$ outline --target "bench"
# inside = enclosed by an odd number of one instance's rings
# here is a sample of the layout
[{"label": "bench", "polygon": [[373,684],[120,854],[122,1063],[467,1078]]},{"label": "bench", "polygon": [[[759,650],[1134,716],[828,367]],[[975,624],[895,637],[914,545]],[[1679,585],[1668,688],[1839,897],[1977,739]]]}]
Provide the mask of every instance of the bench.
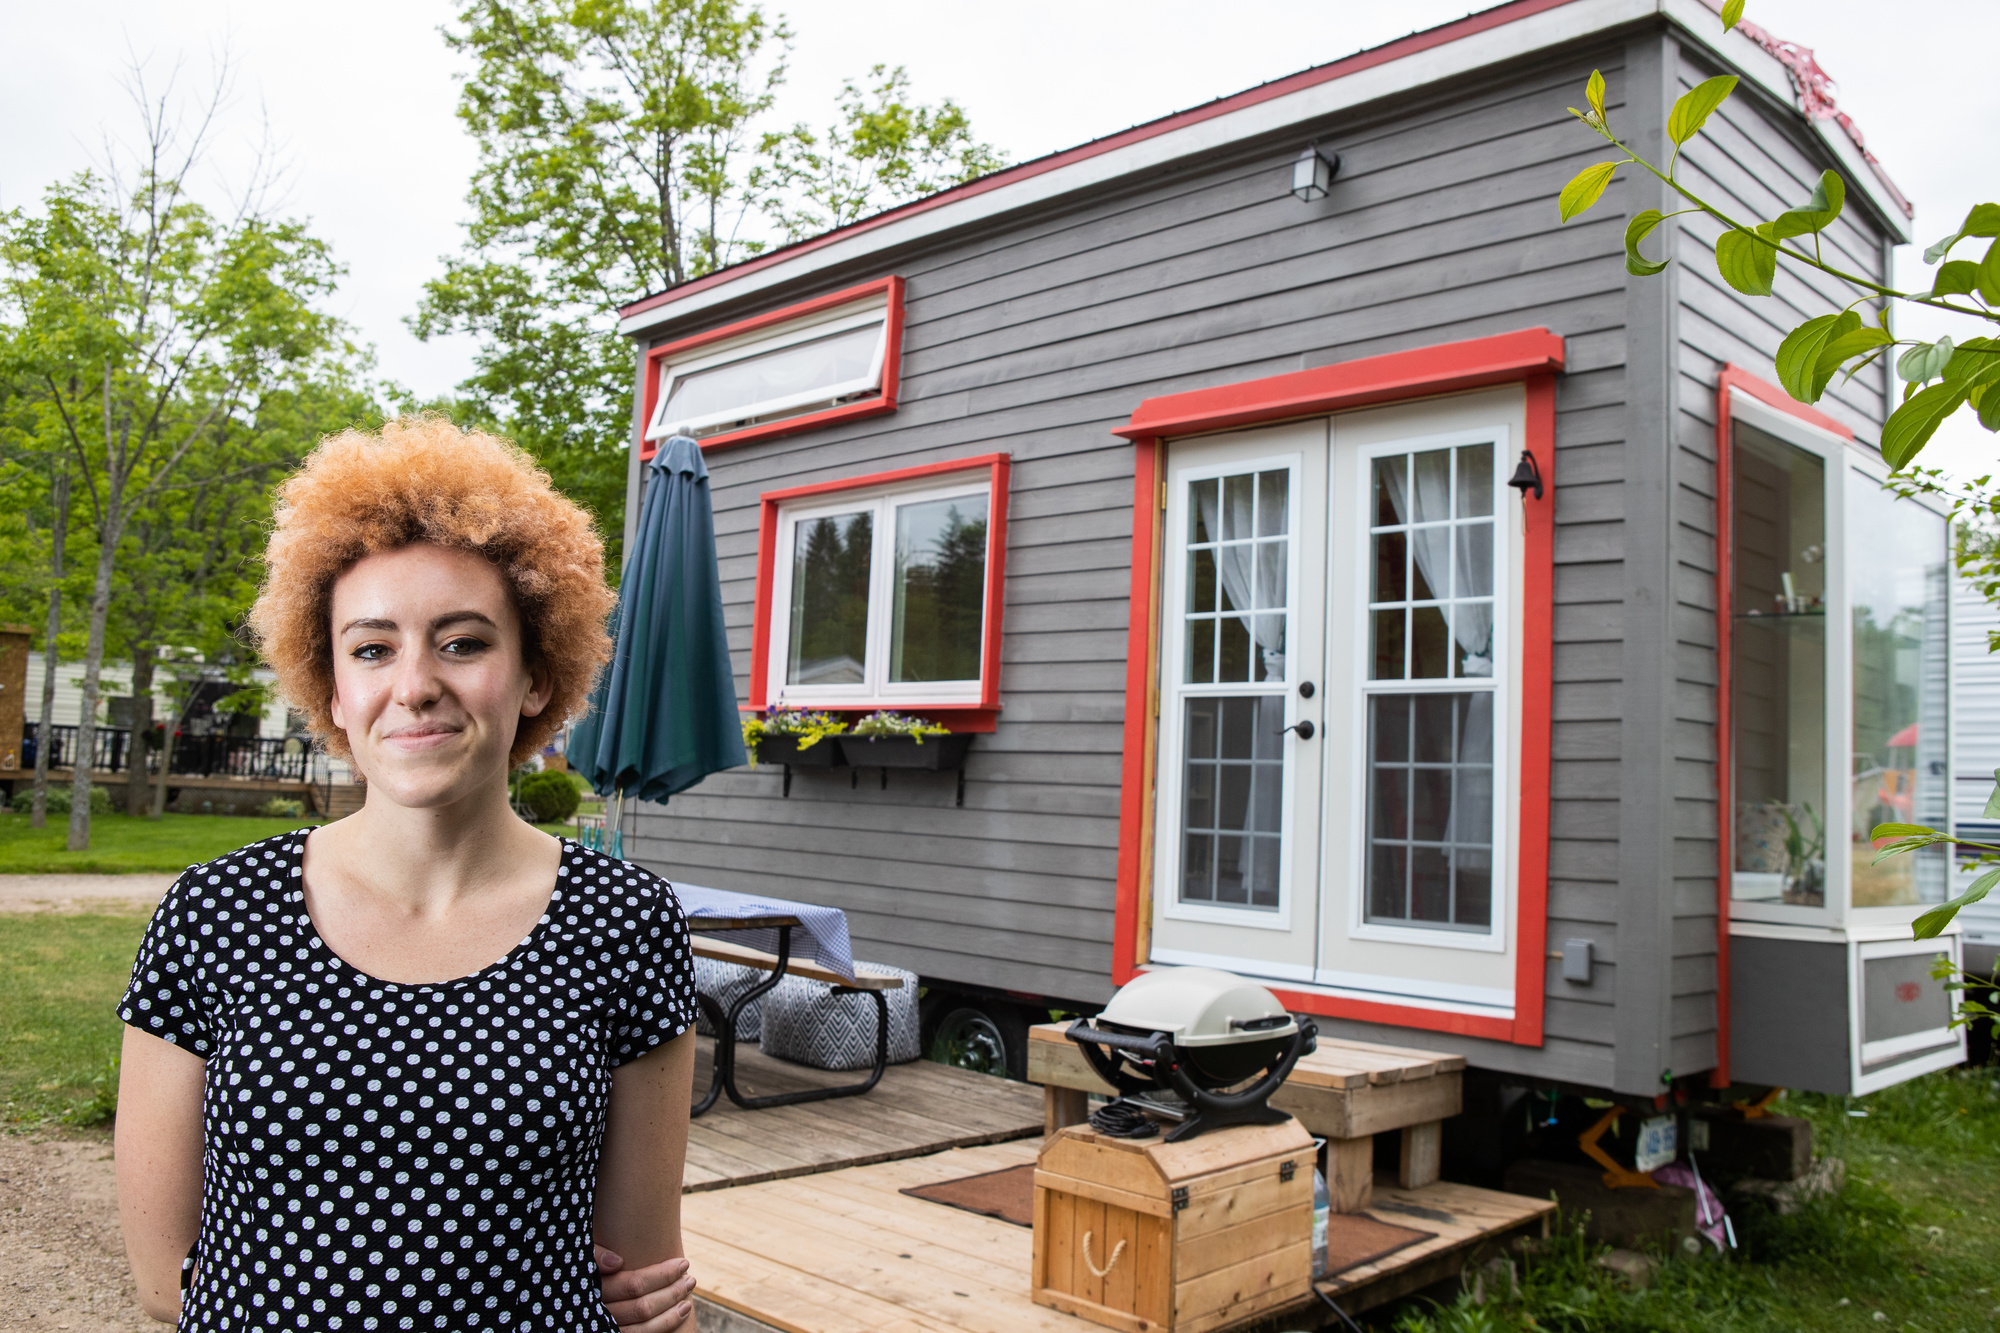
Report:
[{"label": "bench", "polygon": [[[802,977],[850,991],[869,991],[899,989],[904,984],[900,977],[864,975],[849,978],[819,964],[793,958],[786,961],[785,975]],[[697,957],[768,971],[776,970],[779,961],[776,955],[723,941],[706,939],[696,934],[693,941],[693,951]],[[750,923],[758,928],[769,927],[770,921],[767,917]],[[700,924],[703,930],[712,928],[706,919]]]},{"label": "bench", "polygon": [[[882,992],[902,987],[902,978],[858,975],[852,979],[815,962],[796,959],[791,954],[792,931],[803,924],[796,916],[775,915],[735,916],[696,913],[688,918],[694,955],[768,972],[768,979],[737,996],[726,1012],[714,999],[697,991],[696,1000],[716,1032],[711,1087],[691,1106],[691,1119],[709,1111],[724,1092],[736,1106],[749,1110],[860,1095],[870,1091],[882,1077],[887,1061],[888,1007]],[[876,1057],[871,1075],[862,1083],[761,1096],[746,1096],[735,1085],[736,1024],[744,1009],[791,974],[830,985],[837,991],[869,994],[877,1009]],[[704,932],[777,929],[780,949],[776,954],[705,937]]]},{"label": "bench", "polygon": [[[1354,1213],[1368,1207],[1373,1191],[1374,1135],[1395,1132],[1401,1134],[1398,1182],[1402,1189],[1419,1189],[1440,1179],[1442,1121],[1462,1110],[1463,1056],[1321,1036],[1313,1054],[1302,1057],[1269,1104],[1294,1115],[1308,1132],[1327,1140],[1325,1172],[1334,1211]],[[1050,1023],[1030,1028],[1027,1080],[1044,1086],[1045,1133],[1087,1120],[1089,1095],[1116,1096],[1115,1090],[1096,1075],[1078,1048],[1063,1035],[1068,1024]]]}]

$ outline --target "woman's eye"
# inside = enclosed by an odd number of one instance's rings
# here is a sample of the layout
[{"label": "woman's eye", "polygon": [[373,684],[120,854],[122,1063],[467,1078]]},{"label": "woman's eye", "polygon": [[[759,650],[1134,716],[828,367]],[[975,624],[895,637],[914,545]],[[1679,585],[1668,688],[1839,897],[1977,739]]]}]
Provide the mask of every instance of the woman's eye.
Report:
[{"label": "woman's eye", "polygon": [[351,655],[356,659],[370,662],[380,660],[387,655],[389,650],[386,645],[378,644],[365,644],[353,650]]},{"label": "woman's eye", "polygon": [[481,640],[469,637],[461,637],[449,641],[442,647],[446,654],[467,656],[483,650],[486,646]]}]

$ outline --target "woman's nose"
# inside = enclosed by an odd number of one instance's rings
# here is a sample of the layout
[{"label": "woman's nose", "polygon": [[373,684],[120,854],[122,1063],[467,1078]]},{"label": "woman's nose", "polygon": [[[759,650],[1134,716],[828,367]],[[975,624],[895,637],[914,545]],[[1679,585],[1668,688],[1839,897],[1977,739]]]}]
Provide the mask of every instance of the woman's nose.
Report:
[{"label": "woman's nose", "polygon": [[392,683],[392,697],[395,703],[413,712],[419,712],[435,703],[441,694],[441,682],[433,661],[429,653],[405,653],[397,662]]}]

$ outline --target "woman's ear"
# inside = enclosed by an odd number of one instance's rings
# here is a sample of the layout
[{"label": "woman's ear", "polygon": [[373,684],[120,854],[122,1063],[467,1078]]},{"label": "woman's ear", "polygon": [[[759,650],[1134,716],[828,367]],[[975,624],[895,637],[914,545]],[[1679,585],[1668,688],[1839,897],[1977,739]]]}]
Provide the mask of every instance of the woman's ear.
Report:
[{"label": "woman's ear", "polygon": [[522,717],[536,717],[549,705],[553,692],[553,674],[544,663],[539,662],[529,667],[530,687],[522,702],[520,712]]}]

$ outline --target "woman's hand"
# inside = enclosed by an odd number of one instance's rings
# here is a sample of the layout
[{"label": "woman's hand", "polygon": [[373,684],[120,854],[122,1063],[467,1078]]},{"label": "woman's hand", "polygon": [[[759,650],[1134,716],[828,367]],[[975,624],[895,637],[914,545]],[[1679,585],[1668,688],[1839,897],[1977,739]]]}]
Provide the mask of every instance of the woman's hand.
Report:
[{"label": "woman's hand", "polygon": [[695,1333],[692,1298],[695,1282],[685,1258],[675,1258],[624,1273],[622,1256],[602,1246],[595,1246],[596,1259],[603,1275],[602,1287],[605,1306],[621,1330],[630,1329],[640,1333]]}]

